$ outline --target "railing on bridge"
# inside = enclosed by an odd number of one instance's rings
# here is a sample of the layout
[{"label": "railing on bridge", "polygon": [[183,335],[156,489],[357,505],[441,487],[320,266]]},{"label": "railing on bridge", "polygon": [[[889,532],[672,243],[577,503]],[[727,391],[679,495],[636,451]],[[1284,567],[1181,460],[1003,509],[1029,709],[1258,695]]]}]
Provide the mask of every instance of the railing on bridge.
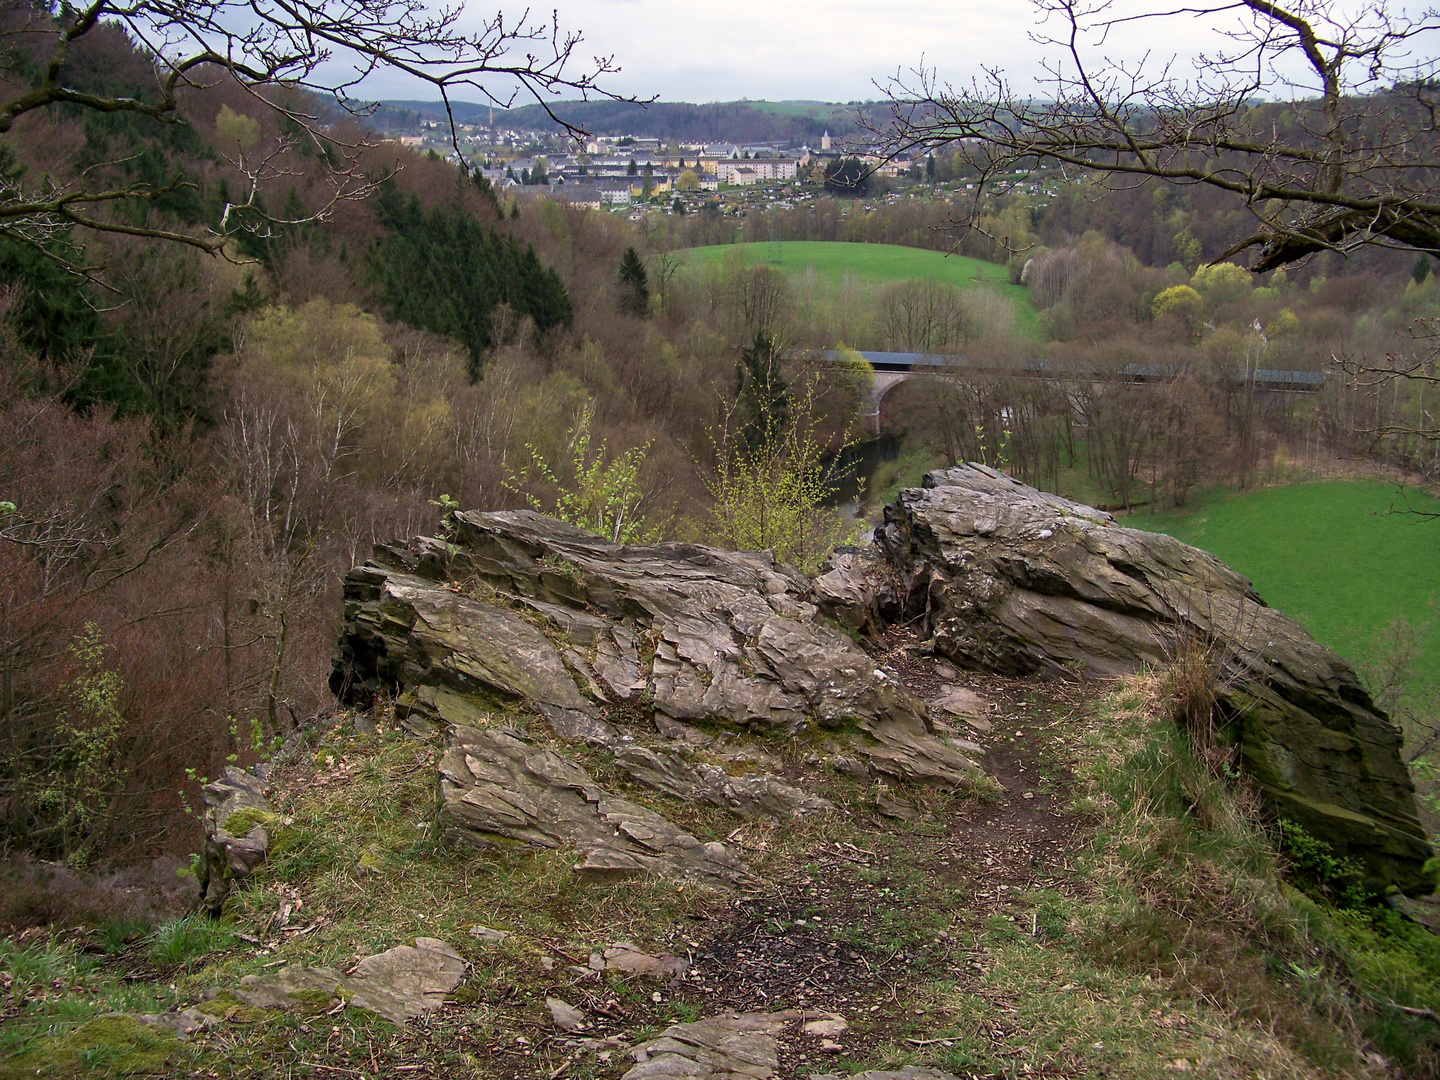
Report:
[{"label": "railing on bridge", "polygon": [[[1086,370],[1071,362],[1037,358],[1024,359],[999,365],[971,359],[962,355],[911,352],[861,351],[860,355],[878,372],[914,373],[937,369],[967,369],[980,373],[1019,373],[1041,378],[1053,378],[1065,375],[1087,375],[1101,379],[1117,378],[1135,382],[1164,381],[1190,370],[1186,365],[1149,365],[1127,364],[1112,368],[1094,366]],[[1244,375],[1231,376],[1236,384],[1248,384],[1258,389],[1297,393],[1312,393],[1323,389],[1327,378],[1325,372],[1266,368],[1251,370]],[[837,350],[823,350],[826,361],[836,362],[838,354]]]},{"label": "railing on bridge", "polygon": [[[873,351],[862,351],[858,353],[877,372],[873,384],[861,391],[863,415],[872,434],[880,434],[880,403],[896,385],[916,376],[942,377],[948,373],[967,370],[980,374],[1018,374],[1037,379],[1088,377],[1098,380],[1120,379],[1129,382],[1167,381],[1188,370],[1184,365],[1147,365],[1127,364],[1112,368],[1079,366],[1071,362],[1034,358],[1000,364],[990,364],[955,354]],[[1324,372],[1276,369],[1251,369],[1242,376],[1232,376],[1232,383],[1270,392],[1291,393],[1313,393],[1323,389],[1327,378]],[[824,360],[837,362],[838,350],[823,350]]]}]

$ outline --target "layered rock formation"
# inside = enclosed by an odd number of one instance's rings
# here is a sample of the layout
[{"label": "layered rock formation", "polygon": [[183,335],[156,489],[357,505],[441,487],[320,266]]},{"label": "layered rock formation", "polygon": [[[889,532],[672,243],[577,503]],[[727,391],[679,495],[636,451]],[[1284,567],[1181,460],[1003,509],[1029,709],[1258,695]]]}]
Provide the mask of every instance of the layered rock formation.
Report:
[{"label": "layered rock formation", "polygon": [[1245,579],[1208,554],[1166,536],[1121,527],[1105,512],[1035,490],[983,466],[973,464],[927,475],[923,488],[903,491],[887,512],[874,546],[838,557],[816,583],[814,598],[824,610],[859,630],[914,619],[933,640],[936,653],[964,666],[1014,675],[1059,674],[1117,675],[1164,663],[1186,648],[1206,649],[1218,674],[1219,712],[1239,740],[1246,772],[1257,781],[1271,809],[1362,864],[1376,889],[1393,884],[1408,892],[1428,893],[1434,885],[1422,868],[1432,854],[1420,822],[1397,727],[1374,703],[1348,664],[1262,600]]},{"label": "layered rock formation", "polygon": [[490,725],[490,716],[523,702],[543,715],[556,735],[602,751],[637,783],[679,798],[703,801],[744,816],[777,820],[834,809],[828,801],[780,775],[783,762],[764,749],[765,740],[819,732],[846,751],[832,755],[835,767],[890,781],[966,789],[981,777],[973,762],[930,732],[924,705],[807,601],[811,581],[763,553],[731,553],[694,545],[620,546],[532,512],[455,513],[446,536],[378,548],[374,559],[345,578],[345,625],[331,687],[347,703],[367,705],[377,693],[398,693],[406,724],[444,723],[450,736],[440,791],[450,831],[478,843],[521,842],[537,846],[571,845],[581,854],[576,870],[591,873],[655,872],[720,888],[743,880],[748,871],[719,844],[702,845],[657,815],[603,790],[573,759]]},{"label": "layered rock formation", "polygon": [[[871,546],[838,554],[813,583],[766,553],[731,553],[694,545],[621,546],[531,512],[459,513],[449,519],[447,535],[383,547],[345,579],[345,626],[331,686],[347,703],[365,705],[378,693],[396,693],[407,724],[445,723],[450,734],[442,787],[447,825],[473,841],[575,846],[580,871],[655,872],[725,888],[749,872],[720,845],[703,845],[663,819],[639,825],[646,810],[601,789],[575,760],[490,726],[487,718],[522,701],[542,714],[556,736],[600,750],[635,782],[669,795],[775,821],[834,809],[766,748],[765,735],[821,737],[835,769],[862,778],[956,789],[976,784],[980,771],[956,747],[934,735],[922,703],[840,629],[872,635],[900,622],[917,627],[939,655],[963,666],[1012,675],[1117,675],[1165,664],[1185,650],[1203,650],[1217,674],[1219,713],[1272,810],[1363,865],[1373,887],[1428,893],[1428,847],[1396,727],[1368,696],[1350,666],[1264,602],[1245,580],[1211,556],[1168,537],[1123,528],[1104,512],[1034,490],[981,465],[927,475],[923,488],[901,492]],[[989,723],[958,697],[941,705],[982,731]]]},{"label": "layered rock formation", "polygon": [[655,812],[603,791],[581,767],[552,751],[530,745],[512,731],[451,727],[448,732],[449,747],[440,764],[441,797],[452,832],[480,846],[510,841],[546,848],[572,845],[581,853],[576,871],[593,878],[626,877],[649,873],[721,889],[752,880],[748,870],[722,843],[702,843]]}]

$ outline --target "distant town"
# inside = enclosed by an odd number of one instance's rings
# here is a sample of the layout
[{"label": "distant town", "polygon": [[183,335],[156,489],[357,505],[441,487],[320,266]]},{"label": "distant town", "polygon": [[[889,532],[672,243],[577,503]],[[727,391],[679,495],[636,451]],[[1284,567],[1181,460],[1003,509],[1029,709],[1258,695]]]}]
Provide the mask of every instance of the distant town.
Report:
[{"label": "distant town", "polygon": [[[751,142],[677,140],[627,134],[588,137],[583,143],[555,132],[510,126],[492,112],[467,104],[463,120],[457,115],[454,134],[439,102],[419,109],[382,108],[375,117],[380,132],[407,146],[455,160],[457,146],[468,162],[503,195],[517,200],[542,196],[639,218],[648,213],[685,214],[709,207],[734,217],[756,209],[785,209],[848,186],[875,202],[893,202],[919,193],[973,189],[975,178],[955,161],[922,153],[893,157],[854,133],[840,139],[825,131],[813,140],[780,139]],[[1022,170],[989,190],[1043,196],[1054,193],[1043,170]]]}]

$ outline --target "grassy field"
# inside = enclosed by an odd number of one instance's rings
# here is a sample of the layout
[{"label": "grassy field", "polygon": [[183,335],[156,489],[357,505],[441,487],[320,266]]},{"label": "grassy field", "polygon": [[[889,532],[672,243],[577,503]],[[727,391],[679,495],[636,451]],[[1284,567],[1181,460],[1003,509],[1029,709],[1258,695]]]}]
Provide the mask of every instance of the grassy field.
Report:
[{"label": "grassy field", "polygon": [[1131,516],[1126,525],[1169,534],[1213,553],[1250,578],[1265,601],[1301,621],[1317,638],[1354,662],[1363,660],[1376,636],[1399,614],[1418,627],[1434,623],[1415,668],[1420,683],[1440,687],[1440,522],[1390,510],[1410,507],[1440,511],[1440,502],[1416,492],[1401,495],[1393,484],[1361,481],[1327,481],[1290,485],[1243,494],[1214,497],[1185,514]]},{"label": "grassy field", "polygon": [[[897,245],[810,241],[779,242],[780,260],[770,264],[793,278],[803,278],[812,266],[823,281],[837,282],[847,274],[863,284],[876,285],[915,278],[934,280],[965,288],[984,283],[1012,301],[1015,307],[1017,331],[1033,336],[1037,333],[1036,313],[1027,288],[1010,283],[1004,266],[966,257]],[[775,244],[759,243],[752,244],[716,245],[689,249],[686,254],[688,264],[694,271],[721,261],[727,254],[738,251],[751,263],[770,263]]]}]

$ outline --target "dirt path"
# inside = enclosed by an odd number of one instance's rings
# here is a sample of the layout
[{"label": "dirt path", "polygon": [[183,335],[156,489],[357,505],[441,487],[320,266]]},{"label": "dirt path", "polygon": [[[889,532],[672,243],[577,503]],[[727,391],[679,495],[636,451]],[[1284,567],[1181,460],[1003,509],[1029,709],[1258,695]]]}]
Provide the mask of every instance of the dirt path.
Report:
[{"label": "dirt path", "polygon": [[[937,729],[986,748],[980,762],[1005,791],[994,798],[949,798],[910,791],[886,793],[869,813],[856,813],[849,829],[803,851],[763,891],[731,900],[707,922],[689,929],[691,952],[696,966],[675,997],[699,1012],[800,1010],[844,1015],[851,1029],[824,1044],[796,1028],[780,1038],[781,1076],[804,1075],[840,1058],[864,1062],[885,1043],[922,1045],[933,1028],[936,983],[957,984],[978,995],[986,965],[981,939],[988,920],[997,917],[1024,922],[1023,930],[1035,931],[1025,898],[1036,889],[1073,890],[1073,854],[1090,832],[1087,821],[1069,809],[1069,770],[1057,731],[1072,724],[1096,685],[1024,682],[960,672],[919,654],[913,637],[895,635],[876,658],[898,670],[907,686],[930,704]],[[992,705],[983,733],[933,705],[946,690],[961,685]],[[731,838],[742,852],[765,843],[769,829],[747,825]]]}]

